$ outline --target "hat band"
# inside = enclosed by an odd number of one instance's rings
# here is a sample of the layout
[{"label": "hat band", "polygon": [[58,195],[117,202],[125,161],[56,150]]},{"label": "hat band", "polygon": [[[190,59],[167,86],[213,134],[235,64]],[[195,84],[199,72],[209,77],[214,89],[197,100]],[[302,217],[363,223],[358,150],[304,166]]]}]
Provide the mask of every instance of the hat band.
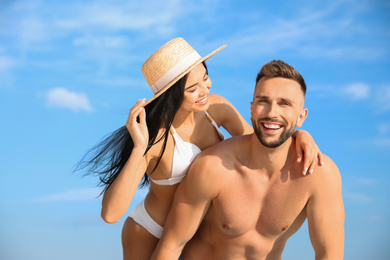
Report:
[{"label": "hat band", "polygon": [[185,57],[167,72],[162,76],[153,84],[150,86],[154,94],[158,92],[170,82],[178,76],[184,71],[192,65],[202,57],[195,51],[194,51]]}]

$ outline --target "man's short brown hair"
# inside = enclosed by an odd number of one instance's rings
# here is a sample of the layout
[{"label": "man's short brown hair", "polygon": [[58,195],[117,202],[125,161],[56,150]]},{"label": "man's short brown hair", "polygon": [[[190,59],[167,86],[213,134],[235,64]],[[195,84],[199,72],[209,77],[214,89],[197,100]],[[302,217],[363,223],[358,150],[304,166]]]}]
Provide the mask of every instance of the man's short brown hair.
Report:
[{"label": "man's short brown hair", "polygon": [[291,79],[299,83],[304,94],[305,96],[306,92],[306,84],[302,76],[299,72],[295,70],[295,68],[281,60],[273,60],[263,65],[263,66],[258,74],[256,78],[256,86],[260,79],[264,78],[268,79],[280,77],[288,79]]}]

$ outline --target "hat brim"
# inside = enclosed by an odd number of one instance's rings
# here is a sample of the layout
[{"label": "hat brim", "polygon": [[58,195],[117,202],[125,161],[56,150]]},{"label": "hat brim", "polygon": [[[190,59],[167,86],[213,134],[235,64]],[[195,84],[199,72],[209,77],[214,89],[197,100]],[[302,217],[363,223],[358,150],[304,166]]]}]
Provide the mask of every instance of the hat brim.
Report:
[{"label": "hat brim", "polygon": [[221,50],[225,48],[228,45],[223,45],[208,55],[198,60],[181,73],[176,77],[172,80],[157,93],[151,98],[147,101],[145,102],[144,106],[148,105],[150,103],[156,99],[161,95],[185,75],[188,73],[195,67],[199,64],[207,60],[217,53]]}]

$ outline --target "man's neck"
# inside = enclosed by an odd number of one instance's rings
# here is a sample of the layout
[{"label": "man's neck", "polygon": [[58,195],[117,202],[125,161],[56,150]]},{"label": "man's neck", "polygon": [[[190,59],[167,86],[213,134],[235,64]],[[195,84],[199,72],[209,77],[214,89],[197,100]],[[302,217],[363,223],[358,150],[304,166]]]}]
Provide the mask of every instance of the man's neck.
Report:
[{"label": "man's neck", "polygon": [[294,146],[295,142],[292,137],[288,138],[283,144],[275,148],[269,148],[262,145],[255,134],[251,134],[251,143],[252,145],[249,163],[250,163],[251,168],[260,170],[265,172],[271,176],[280,173],[283,167],[297,157]]}]

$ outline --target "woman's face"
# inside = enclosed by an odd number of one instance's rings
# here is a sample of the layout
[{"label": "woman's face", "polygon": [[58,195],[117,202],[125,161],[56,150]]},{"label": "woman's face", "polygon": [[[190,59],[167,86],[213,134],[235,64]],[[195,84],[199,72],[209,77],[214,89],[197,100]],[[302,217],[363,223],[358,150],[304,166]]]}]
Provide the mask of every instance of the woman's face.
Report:
[{"label": "woman's face", "polygon": [[200,64],[190,71],[188,75],[184,90],[183,102],[182,103],[181,108],[195,112],[201,111],[205,111],[209,108],[208,98],[209,90],[212,84],[211,80],[208,76],[206,69],[202,63]]}]

